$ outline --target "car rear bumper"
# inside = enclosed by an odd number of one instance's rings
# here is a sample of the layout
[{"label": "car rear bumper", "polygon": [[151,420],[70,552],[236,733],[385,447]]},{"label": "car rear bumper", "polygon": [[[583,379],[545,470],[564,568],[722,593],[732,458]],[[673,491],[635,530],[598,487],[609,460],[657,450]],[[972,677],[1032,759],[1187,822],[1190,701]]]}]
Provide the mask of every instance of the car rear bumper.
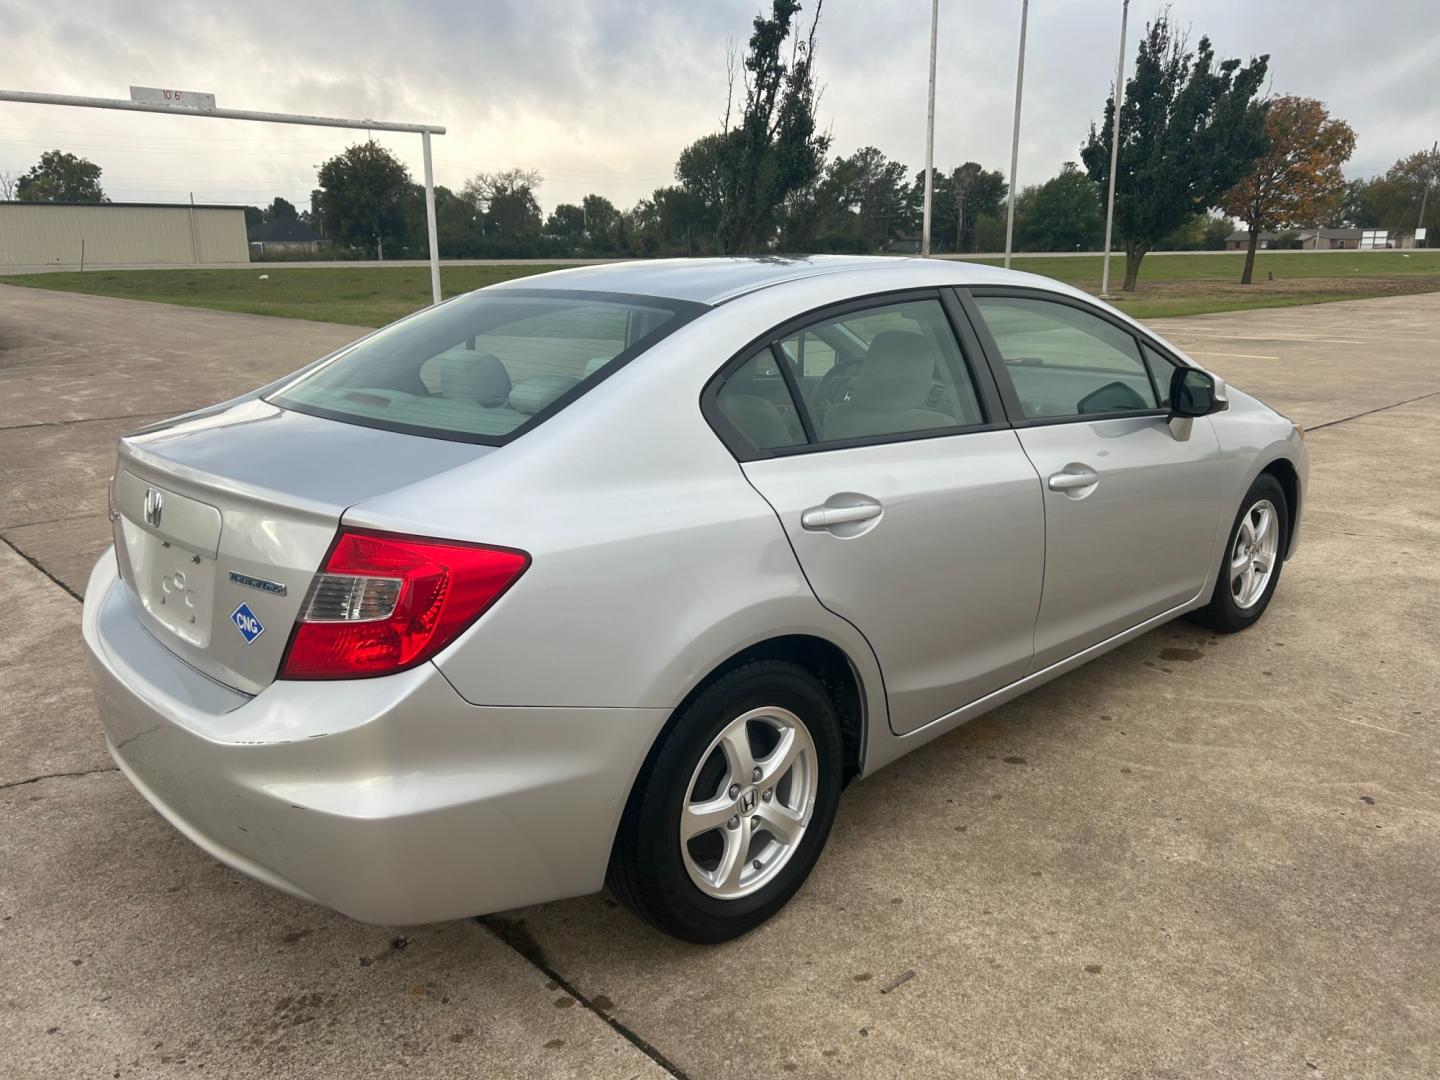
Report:
[{"label": "car rear bumper", "polygon": [[125,775],[160,813],[211,856],[263,882],[367,922],[391,925],[439,921],[595,891],[601,887],[614,833],[635,773],[666,716],[663,709],[492,708],[467,704],[431,663],[385,678],[328,682],[275,682],[253,698],[224,686],[185,665],[141,626],[109,552],[96,565],[87,589],[83,625],[91,676],[110,752]]}]

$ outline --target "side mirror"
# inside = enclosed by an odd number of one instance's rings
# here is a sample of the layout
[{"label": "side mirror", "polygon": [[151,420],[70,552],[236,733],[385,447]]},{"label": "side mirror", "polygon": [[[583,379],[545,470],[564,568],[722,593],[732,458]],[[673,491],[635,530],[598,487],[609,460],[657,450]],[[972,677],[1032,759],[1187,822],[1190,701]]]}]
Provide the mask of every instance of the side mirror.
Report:
[{"label": "side mirror", "polygon": [[1196,368],[1179,367],[1173,372],[1170,387],[1171,414],[1180,417],[1202,417],[1222,410],[1228,406],[1217,390],[1217,380],[1207,372]]}]

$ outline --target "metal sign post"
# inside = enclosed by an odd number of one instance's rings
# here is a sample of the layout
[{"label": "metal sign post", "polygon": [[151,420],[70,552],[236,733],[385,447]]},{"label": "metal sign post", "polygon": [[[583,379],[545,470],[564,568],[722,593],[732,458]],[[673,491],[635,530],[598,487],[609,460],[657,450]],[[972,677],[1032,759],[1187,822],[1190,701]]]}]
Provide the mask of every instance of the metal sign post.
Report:
[{"label": "metal sign post", "polygon": [[0,101],[199,116],[214,118],[312,126],[419,133],[422,137],[428,241],[433,302],[438,304],[441,299],[436,218],[429,136],[446,134],[443,126],[341,118],[217,108],[213,94],[131,86],[131,100],[0,90]]}]

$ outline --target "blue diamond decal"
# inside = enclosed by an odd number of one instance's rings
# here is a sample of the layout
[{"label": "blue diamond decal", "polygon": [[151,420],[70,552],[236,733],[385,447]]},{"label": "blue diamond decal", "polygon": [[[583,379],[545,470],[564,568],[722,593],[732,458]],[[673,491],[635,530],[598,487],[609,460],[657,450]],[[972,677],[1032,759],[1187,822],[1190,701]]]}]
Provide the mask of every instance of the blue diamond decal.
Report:
[{"label": "blue diamond decal", "polygon": [[231,620],[245,638],[248,644],[251,643],[263,633],[265,628],[258,618],[249,607],[247,603],[242,603],[230,616]]}]

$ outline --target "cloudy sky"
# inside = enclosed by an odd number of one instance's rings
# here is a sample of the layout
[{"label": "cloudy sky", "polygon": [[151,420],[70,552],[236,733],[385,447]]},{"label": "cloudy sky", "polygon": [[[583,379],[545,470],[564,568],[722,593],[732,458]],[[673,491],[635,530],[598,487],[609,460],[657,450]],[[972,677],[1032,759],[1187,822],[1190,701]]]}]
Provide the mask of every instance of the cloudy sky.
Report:
[{"label": "cloudy sky", "polygon": [[[684,144],[716,127],[724,107],[726,39],[743,43],[760,0],[488,0],[172,2],[0,0],[4,50],[0,88],[125,98],[131,84],[214,92],[222,107],[440,123],[449,131],[435,143],[436,182],[457,187],[476,172],[522,165],[544,175],[539,199],[547,209],[595,190],[625,207],[671,179],[674,160]],[[1359,144],[1347,172],[1370,176],[1440,136],[1440,2],[1428,0],[1173,0],[1172,16],[1196,38],[1208,33],[1222,57],[1270,53],[1271,91],[1319,97],[1356,128]],[[355,139],[357,132],[0,103],[0,171],[22,171],[52,146],[82,154],[103,166],[105,190],[115,199],[263,203],[277,193],[306,206],[318,164]],[[872,143],[914,169],[923,165],[928,0],[826,0],[819,36],[820,112],[838,154]],[[1114,69],[1121,0],[1032,0],[1019,171],[1021,184],[1044,180],[1077,153],[1087,125],[1100,115]],[[937,167],[973,158],[992,168],[1008,168],[1020,0],[941,0],[936,136]],[[389,145],[420,176],[418,136],[376,136]],[[1133,61],[1135,37],[1162,0],[1134,0],[1127,62]]]}]

